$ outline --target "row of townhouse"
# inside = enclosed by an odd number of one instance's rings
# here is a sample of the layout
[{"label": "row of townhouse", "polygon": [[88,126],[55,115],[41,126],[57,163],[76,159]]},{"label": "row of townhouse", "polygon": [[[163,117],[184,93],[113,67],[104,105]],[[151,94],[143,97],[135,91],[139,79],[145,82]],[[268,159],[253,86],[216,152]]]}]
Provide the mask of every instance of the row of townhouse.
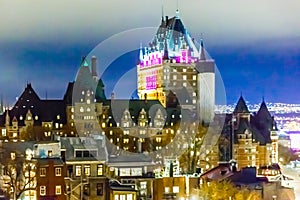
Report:
[{"label": "row of townhouse", "polygon": [[146,153],[135,154],[124,151],[119,151],[118,154],[108,155],[105,143],[105,137],[61,137],[54,141],[32,142],[5,142],[1,143],[1,159],[7,161],[1,164],[1,184],[0,186],[7,196],[13,199],[54,199],[58,200],[73,199],[133,200],[142,199],[162,199],[172,197],[186,196],[192,189],[198,185],[198,177],[192,177],[188,179],[191,190],[186,187],[187,180],[185,176],[175,175],[169,168],[169,173],[162,176],[155,176],[155,171],[158,167]]}]

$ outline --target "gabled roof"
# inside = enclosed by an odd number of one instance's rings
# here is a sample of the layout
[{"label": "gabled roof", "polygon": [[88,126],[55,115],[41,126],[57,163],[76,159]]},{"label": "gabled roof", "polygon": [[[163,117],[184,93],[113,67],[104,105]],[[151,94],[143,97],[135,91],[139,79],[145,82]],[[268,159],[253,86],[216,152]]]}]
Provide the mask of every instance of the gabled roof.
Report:
[{"label": "gabled roof", "polygon": [[240,97],[235,108],[233,113],[235,114],[240,113],[250,113],[247,106],[245,101],[243,97],[241,95]]},{"label": "gabled roof", "polygon": [[[27,84],[27,86],[20,96],[15,104],[11,110],[6,110],[3,114],[0,119],[0,124],[2,127],[5,123],[5,118],[7,111],[10,118],[10,122],[15,118],[18,122],[18,126],[25,126],[25,120],[27,113],[31,112],[33,119],[34,125],[38,125],[40,126],[42,122],[48,122],[50,121],[62,123],[66,123],[66,103],[62,100],[41,100],[30,84]],[[60,115],[60,120],[57,121],[57,115]]]}]

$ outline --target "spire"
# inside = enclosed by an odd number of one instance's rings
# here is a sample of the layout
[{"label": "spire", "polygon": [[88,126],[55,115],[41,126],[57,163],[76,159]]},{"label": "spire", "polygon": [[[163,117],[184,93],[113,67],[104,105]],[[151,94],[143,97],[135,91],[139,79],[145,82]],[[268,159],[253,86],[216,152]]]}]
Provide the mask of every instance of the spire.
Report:
[{"label": "spire", "polygon": [[203,41],[203,39],[201,39],[200,48],[199,53],[200,51],[200,60],[206,60],[205,51]]},{"label": "spire", "polygon": [[3,107],[4,109],[3,105],[4,107],[3,102],[3,95],[1,95],[0,109],[0,114],[4,112],[4,110]]},{"label": "spire", "polygon": [[179,19],[179,10],[177,8],[176,13],[176,19]]},{"label": "spire", "polygon": [[5,124],[7,126],[9,126],[10,121],[9,110],[7,107],[6,111]]},{"label": "spire", "polygon": [[88,64],[86,60],[86,56],[83,56],[82,59],[81,66],[88,67]]},{"label": "spire", "polygon": [[162,14],[161,12],[162,16],[162,24],[164,21],[164,11],[163,2],[162,5],[161,10]]}]

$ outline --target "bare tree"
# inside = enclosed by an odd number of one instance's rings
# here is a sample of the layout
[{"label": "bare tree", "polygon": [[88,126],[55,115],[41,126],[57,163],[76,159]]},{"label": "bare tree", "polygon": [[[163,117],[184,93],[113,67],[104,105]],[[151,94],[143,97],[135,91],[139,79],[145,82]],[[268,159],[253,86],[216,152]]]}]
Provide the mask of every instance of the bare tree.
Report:
[{"label": "bare tree", "polygon": [[36,189],[36,167],[35,162],[31,159],[27,159],[23,157],[25,156],[20,155],[16,155],[16,153],[11,153],[9,157],[4,158],[2,165],[3,169],[3,172],[4,186],[7,192],[10,193],[11,197],[15,200],[20,198],[24,195],[26,191],[35,191]]},{"label": "bare tree", "polygon": [[203,139],[205,136],[207,132],[207,127],[204,127],[200,125],[196,128],[197,133],[196,133],[194,138],[192,138],[192,140],[188,145],[184,154],[181,155],[179,159],[182,167],[186,173],[194,173],[196,172],[196,168],[198,165],[198,161],[200,161],[203,153],[205,153],[201,151],[201,148],[203,144]]}]

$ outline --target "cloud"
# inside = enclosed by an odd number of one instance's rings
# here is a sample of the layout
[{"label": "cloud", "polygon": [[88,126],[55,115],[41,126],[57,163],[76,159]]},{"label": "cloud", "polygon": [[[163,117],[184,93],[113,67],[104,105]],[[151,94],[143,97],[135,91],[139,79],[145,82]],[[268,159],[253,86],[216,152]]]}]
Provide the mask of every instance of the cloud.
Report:
[{"label": "cloud", "polygon": [[[130,1],[116,0],[105,1],[93,0],[86,1],[80,0],[64,0],[42,1],[28,0],[26,1],[1,1],[0,6],[0,26],[3,27],[1,33],[0,40],[7,39],[19,40],[38,39],[42,39],[62,37],[67,40],[72,39],[83,39],[87,36],[96,37],[100,35],[108,35],[129,29],[139,27],[158,26],[161,14],[161,4],[164,3],[164,14],[172,16],[175,15],[176,3],[172,0],[155,0],[151,1],[131,0]],[[283,1],[279,0],[268,1],[248,0],[243,1],[237,0],[216,1],[202,0],[190,0],[186,1],[179,1],[180,15],[195,38],[199,38],[201,33],[204,33],[206,38],[212,43],[237,42],[245,41],[259,38],[278,37],[290,35],[294,35],[300,32],[298,21],[300,14],[297,9],[300,7],[300,2],[296,0]]]}]

